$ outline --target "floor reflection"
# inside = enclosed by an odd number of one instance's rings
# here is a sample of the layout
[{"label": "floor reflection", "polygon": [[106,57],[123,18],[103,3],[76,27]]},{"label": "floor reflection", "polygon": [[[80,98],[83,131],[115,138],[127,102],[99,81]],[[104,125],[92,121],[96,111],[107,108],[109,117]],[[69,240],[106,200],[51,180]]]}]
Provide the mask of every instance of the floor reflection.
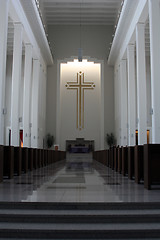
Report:
[{"label": "floor reflection", "polygon": [[62,161],[58,163],[50,165],[46,167],[35,170],[26,174],[22,174],[20,177],[16,176],[12,180],[5,179],[3,183],[0,184],[0,201],[20,201],[43,202],[155,202],[160,201],[160,191],[155,189],[150,191],[144,189],[143,184],[137,185],[134,181],[122,176],[123,175],[117,173],[97,162],[92,160],[92,156],[89,154],[68,154],[66,161]]}]

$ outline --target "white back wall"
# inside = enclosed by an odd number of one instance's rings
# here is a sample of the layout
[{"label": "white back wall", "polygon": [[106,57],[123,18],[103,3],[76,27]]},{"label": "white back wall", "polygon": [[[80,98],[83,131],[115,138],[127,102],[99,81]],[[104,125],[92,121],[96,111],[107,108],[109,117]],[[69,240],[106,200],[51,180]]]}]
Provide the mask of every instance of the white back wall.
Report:
[{"label": "white back wall", "polygon": [[[80,31],[79,26],[50,26],[48,30],[50,43],[52,50],[53,48],[54,61],[54,65],[48,68],[47,91],[46,118],[46,133],[52,134],[56,137],[56,104],[57,94],[61,94],[57,90],[57,78],[59,73],[57,72],[58,68],[57,66],[58,60],[62,61],[73,56],[78,56],[78,49],[80,46]],[[109,50],[110,43],[112,38],[113,28],[112,26],[82,26],[82,47],[84,56],[88,56],[95,59],[104,61],[104,68],[103,72],[104,76],[104,129],[104,134],[114,132],[114,92],[113,85],[114,87],[113,78],[113,68],[108,66],[107,61]],[[105,144],[105,138],[104,141]]]},{"label": "white back wall", "polygon": [[[101,114],[101,68],[100,64],[95,64],[90,62],[84,63],[80,63],[70,62],[67,64],[61,64],[61,73],[60,77],[61,81],[60,88],[60,102],[61,106],[60,131],[60,148],[65,151],[66,140],[69,140],[79,138],[84,138],[88,140],[95,140],[95,149],[100,149],[100,140],[101,120],[100,122]],[[83,87],[72,87],[76,85],[80,86],[80,80],[82,85],[86,85]],[[78,84],[76,83],[78,80]]]}]

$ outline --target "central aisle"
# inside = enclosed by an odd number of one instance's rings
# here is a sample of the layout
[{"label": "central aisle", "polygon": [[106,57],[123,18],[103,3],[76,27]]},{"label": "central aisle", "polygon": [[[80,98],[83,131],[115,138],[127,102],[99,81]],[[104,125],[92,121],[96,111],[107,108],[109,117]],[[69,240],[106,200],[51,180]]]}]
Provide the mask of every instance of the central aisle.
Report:
[{"label": "central aisle", "polygon": [[36,191],[33,191],[32,195],[29,195],[25,201],[59,202],[109,202],[113,201],[116,202],[122,201],[119,196],[114,193],[111,187],[119,184],[117,178],[111,177],[109,170],[106,172],[107,169],[102,166],[101,164],[97,163],[92,160],[92,154],[71,154],[67,153],[66,164],[60,169],[52,176],[51,175],[50,180],[41,185]]},{"label": "central aisle", "polygon": [[17,202],[21,201],[34,202],[160,202],[160,190],[153,190],[149,191],[144,188],[143,184],[138,185],[133,180],[129,180],[128,177],[124,177],[120,174],[101,164],[93,160],[91,154],[67,154],[67,158],[66,161],[62,161],[55,164],[49,165],[47,167],[41,168],[20,176],[15,176],[12,180],[6,179],[0,185],[0,201],[13,201]]}]

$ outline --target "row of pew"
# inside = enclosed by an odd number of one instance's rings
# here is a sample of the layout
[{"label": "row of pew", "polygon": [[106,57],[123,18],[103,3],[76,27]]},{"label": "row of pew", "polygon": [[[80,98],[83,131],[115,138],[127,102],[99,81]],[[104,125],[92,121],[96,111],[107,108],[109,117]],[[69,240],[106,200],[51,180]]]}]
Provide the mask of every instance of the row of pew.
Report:
[{"label": "row of pew", "polygon": [[6,179],[6,177],[10,179],[14,177],[14,175],[20,175],[23,173],[28,173],[26,172],[31,171],[34,169],[40,168],[64,159],[66,158],[66,152],[64,151],[57,151],[45,149],[41,149],[21,147],[6,146],[0,145],[0,181],[1,183],[5,177]]},{"label": "row of pew", "polygon": [[150,188],[151,190],[152,185],[160,185],[160,144],[146,144],[144,145],[129,146],[123,147],[119,147],[114,146],[107,150],[95,151],[93,153],[93,159],[94,159],[121,174],[124,176],[128,176],[129,179],[134,179],[137,184],[142,183],[144,183],[144,187],[149,190]]}]

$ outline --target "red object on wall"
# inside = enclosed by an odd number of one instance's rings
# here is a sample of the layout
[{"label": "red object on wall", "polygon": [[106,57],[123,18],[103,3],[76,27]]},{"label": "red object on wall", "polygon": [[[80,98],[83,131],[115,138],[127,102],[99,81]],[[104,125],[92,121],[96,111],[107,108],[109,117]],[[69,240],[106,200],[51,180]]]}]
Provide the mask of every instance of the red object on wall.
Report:
[{"label": "red object on wall", "polygon": [[20,130],[20,147],[23,147],[23,130]]}]

